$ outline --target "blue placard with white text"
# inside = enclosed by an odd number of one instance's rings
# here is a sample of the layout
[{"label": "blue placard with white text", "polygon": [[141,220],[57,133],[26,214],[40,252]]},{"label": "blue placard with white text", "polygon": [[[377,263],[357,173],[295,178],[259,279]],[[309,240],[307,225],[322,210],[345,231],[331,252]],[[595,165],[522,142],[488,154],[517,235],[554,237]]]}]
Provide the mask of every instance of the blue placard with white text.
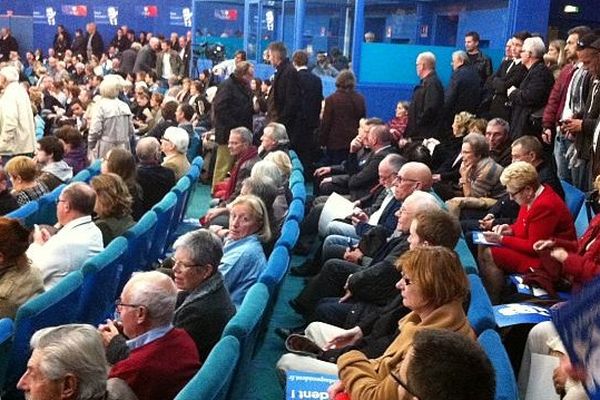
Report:
[{"label": "blue placard with white text", "polygon": [[552,318],[572,364],[584,367],[587,373],[587,378],[584,385],[591,400],[600,400],[600,282],[600,278],[596,278],[582,289],[579,293],[573,296],[570,301],[552,311]]},{"label": "blue placard with white text", "polygon": [[310,399],[325,400],[329,399],[327,392],[328,387],[339,379],[336,375],[334,375],[296,371],[287,371],[286,396],[286,400],[306,400]]},{"label": "blue placard with white text", "polygon": [[551,316],[550,312],[547,308],[536,305],[525,303],[501,304],[493,307],[495,320],[497,324],[500,328],[510,326],[522,324],[535,324],[550,320]]}]

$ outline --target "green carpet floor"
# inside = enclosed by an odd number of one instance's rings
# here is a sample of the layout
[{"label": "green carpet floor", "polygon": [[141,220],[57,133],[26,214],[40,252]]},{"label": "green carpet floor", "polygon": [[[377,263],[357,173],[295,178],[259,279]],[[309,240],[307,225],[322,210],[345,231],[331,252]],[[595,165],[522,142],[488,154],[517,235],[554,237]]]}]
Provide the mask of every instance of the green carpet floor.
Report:
[{"label": "green carpet floor", "polygon": [[[302,317],[294,312],[288,304],[289,300],[297,296],[304,285],[304,279],[288,275],[283,281],[271,315],[268,321],[264,321],[265,328],[261,336],[265,339],[259,343],[248,371],[240,371],[243,378],[234,383],[234,385],[242,385],[244,395],[242,400],[279,400],[284,398],[284,389],[281,385],[275,367],[276,362],[284,352],[284,340],[276,335],[274,331],[277,327],[289,328],[298,326],[303,323]],[[198,218],[206,213],[210,199],[210,186],[198,184],[193,192],[186,211],[186,218]],[[305,258],[293,256],[291,265],[300,265]],[[310,185],[306,192],[312,191]]]}]

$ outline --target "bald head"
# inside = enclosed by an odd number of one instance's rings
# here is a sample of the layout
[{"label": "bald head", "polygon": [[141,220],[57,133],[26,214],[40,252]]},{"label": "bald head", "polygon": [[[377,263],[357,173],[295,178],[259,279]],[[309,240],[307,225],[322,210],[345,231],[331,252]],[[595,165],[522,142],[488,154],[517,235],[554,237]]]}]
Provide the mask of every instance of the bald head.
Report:
[{"label": "bald head", "polygon": [[160,162],[160,143],[156,138],[152,137],[144,137],[137,142],[136,149],[136,155],[142,164],[154,164]]},{"label": "bald head", "polygon": [[404,164],[398,173],[393,189],[394,191],[394,197],[399,201],[403,201],[416,190],[421,190],[426,191],[430,189],[432,185],[432,176],[431,171],[427,165],[417,162],[409,162]]}]

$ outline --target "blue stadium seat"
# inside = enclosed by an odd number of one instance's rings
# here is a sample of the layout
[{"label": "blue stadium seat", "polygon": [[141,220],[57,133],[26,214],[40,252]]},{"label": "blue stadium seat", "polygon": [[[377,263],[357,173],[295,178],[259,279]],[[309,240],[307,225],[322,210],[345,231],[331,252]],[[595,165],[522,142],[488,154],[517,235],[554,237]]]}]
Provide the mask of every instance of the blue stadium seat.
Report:
[{"label": "blue stadium seat", "polygon": [[32,201],[5,215],[7,217],[14,218],[20,220],[23,225],[30,228],[36,223],[36,219],[39,209],[39,205],[37,201]]},{"label": "blue stadium seat", "polygon": [[171,222],[177,205],[177,197],[173,192],[169,192],[160,202],[155,205],[152,209],[157,215],[157,225],[152,242],[149,258],[151,261],[155,261],[161,258],[165,253],[167,249],[167,241],[171,226]]},{"label": "blue stadium seat", "polygon": [[157,225],[157,216],[155,212],[151,210],[144,214],[140,220],[123,235],[128,240],[128,252],[127,261],[120,279],[120,284],[117,291],[117,295],[121,292],[123,287],[130,277],[133,272],[143,270],[147,270],[152,267],[150,258],[149,259],[153,236]]},{"label": "blue stadium seat", "polygon": [[177,227],[183,219],[185,212],[187,203],[191,190],[192,185],[189,177],[185,176],[178,181],[171,191],[177,196],[177,204],[175,208],[169,231],[169,236],[167,242],[167,248],[173,243],[176,238],[175,235]]},{"label": "blue stadium seat", "polygon": [[192,165],[194,165],[198,166],[201,171],[202,169],[204,160],[203,162],[203,160],[202,156],[195,156],[191,162]]},{"label": "blue stadium seat", "polygon": [[290,204],[288,210],[287,217],[286,215],[286,220],[294,220],[301,224],[304,217],[305,211],[304,203],[299,199],[295,198]]},{"label": "blue stadium seat", "polygon": [[297,154],[294,150],[289,150],[288,154],[289,154],[290,159],[293,161],[294,159],[299,160],[299,158]]},{"label": "blue stadium seat", "polygon": [[584,203],[585,199],[585,194],[580,190],[574,186],[565,181],[561,180],[561,184],[565,193],[565,202],[574,220],[576,219]]},{"label": "blue stadium seat", "polygon": [[459,257],[464,269],[467,274],[478,274],[478,267],[476,261],[466,243],[465,239],[461,237],[457,243],[455,250]]},{"label": "blue stadium seat", "polygon": [[83,285],[81,297],[79,304],[79,320],[93,325],[97,325],[106,319],[114,308],[114,302],[118,295],[117,290],[120,276],[127,261],[128,242],[124,237],[120,236],[112,241],[102,252],[88,260],[84,264],[81,271],[83,275]]},{"label": "blue stadium seat", "polygon": [[294,158],[290,161],[292,161],[292,166],[293,170],[299,170],[300,172],[304,172],[304,168],[301,161],[298,158]]},{"label": "blue stadium seat", "polygon": [[259,281],[267,286],[272,296],[275,293],[280,283],[286,274],[290,261],[290,257],[288,249],[282,246],[276,246],[272,252],[268,260],[266,268],[259,277]]},{"label": "blue stadium seat", "polygon": [[174,400],[225,400],[229,391],[234,373],[240,357],[240,343],[234,336],[225,336],[214,347],[198,372],[179,393]]},{"label": "blue stadium seat", "polygon": [[200,135],[197,133],[193,133],[190,140],[188,147],[187,154],[186,154],[189,161],[192,162],[198,155],[201,143]]},{"label": "blue stadium seat", "polygon": [[201,170],[201,166],[195,165],[197,164],[192,164],[191,167],[186,175],[190,180],[192,184],[198,183],[198,179],[200,175]]},{"label": "blue stadium seat", "polygon": [[304,177],[302,172],[298,170],[293,170],[290,177],[289,182],[290,187],[293,187],[295,184],[299,183],[304,184]]},{"label": "blue stadium seat", "polygon": [[63,184],[54,189],[52,192],[48,193],[41,197],[37,200],[39,207],[38,212],[35,217],[35,223],[40,224],[54,225],[57,221],[56,210],[58,200],[61,192],[67,186]]},{"label": "blue stadium seat", "polygon": [[291,190],[293,198],[293,199],[302,201],[302,203],[305,203],[306,199],[306,189],[303,182],[298,182],[291,186]]},{"label": "blue stadium seat", "polygon": [[288,220],[284,222],[281,232],[280,237],[276,242],[275,246],[284,246],[290,250],[294,248],[299,237],[300,231],[298,222],[295,220]]},{"label": "blue stadium seat", "polygon": [[474,274],[469,274],[468,277],[470,284],[470,302],[467,314],[468,319],[476,334],[480,334],[487,329],[495,329],[496,325],[492,304],[480,278]]},{"label": "blue stadium seat", "polygon": [[77,173],[71,180],[71,182],[83,182],[87,183],[91,180],[92,176],[89,170],[85,169],[84,169]]},{"label": "blue stadium seat", "polygon": [[486,330],[479,336],[478,341],[488,356],[494,368],[496,376],[496,389],[495,400],[518,400],[518,395],[517,386],[513,370],[509,359],[503,344],[498,333],[493,330]]},{"label": "blue stadium seat", "polygon": [[90,173],[92,177],[97,175],[100,174],[101,170],[101,168],[102,160],[98,159],[94,161],[87,169]]},{"label": "blue stadium seat", "polygon": [[581,237],[587,229],[592,218],[595,216],[593,211],[589,205],[584,203],[580,210],[580,211],[575,220],[575,226],[578,237]]},{"label": "blue stadium seat", "polygon": [[7,370],[8,365],[11,346],[12,345],[14,325],[12,320],[9,318],[2,318],[0,321],[0,390],[4,384],[5,375]]},{"label": "blue stadium seat", "polygon": [[74,271],[63,278],[51,289],[29,300],[18,309],[14,322],[15,332],[9,365],[10,369],[7,373],[7,389],[11,390],[25,370],[29,355],[29,341],[34,332],[43,328],[71,323],[77,321],[78,306],[82,288],[83,277],[80,271]]},{"label": "blue stadium seat", "polygon": [[255,348],[261,325],[270,297],[268,288],[263,283],[257,283],[251,287],[237,312],[224,329],[222,337],[229,335],[236,337],[240,343],[240,359],[234,380],[235,384],[230,398],[235,399],[240,399],[244,398],[243,391],[245,387],[244,381],[246,377],[239,372],[247,371]]}]

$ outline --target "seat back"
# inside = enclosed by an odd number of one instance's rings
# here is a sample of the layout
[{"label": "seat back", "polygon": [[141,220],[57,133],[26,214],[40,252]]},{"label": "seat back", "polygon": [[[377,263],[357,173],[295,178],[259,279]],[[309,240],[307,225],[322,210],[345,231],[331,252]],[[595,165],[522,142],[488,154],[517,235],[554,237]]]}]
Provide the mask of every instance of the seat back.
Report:
[{"label": "seat back", "polygon": [[291,187],[292,187],[298,183],[304,184],[304,177],[301,171],[299,170],[293,170],[291,174],[289,182],[290,186]]},{"label": "seat back", "polygon": [[157,215],[157,224],[151,246],[149,258],[152,262],[156,261],[164,255],[167,249],[166,246],[171,224],[177,203],[177,197],[173,192],[169,192],[160,202],[155,205],[152,209]]},{"label": "seat back", "polygon": [[8,390],[12,389],[20,377],[24,373],[29,356],[29,340],[35,332],[43,328],[71,323],[77,321],[78,306],[82,288],[83,277],[81,271],[73,271],[62,279],[53,287],[49,290],[29,300],[18,309],[14,322],[15,332],[10,361],[10,369],[7,374]]},{"label": "seat back", "polygon": [[36,223],[36,219],[39,209],[39,205],[37,201],[32,201],[28,203],[15,210],[10,213],[6,214],[6,217],[14,218],[19,220],[24,226],[31,228]]},{"label": "seat back", "polygon": [[144,214],[140,220],[123,235],[128,241],[127,261],[120,279],[120,283],[118,288],[117,293],[121,293],[123,287],[130,277],[133,272],[143,270],[147,270],[152,266],[149,258],[152,241],[157,222],[157,216],[155,212],[151,210]]},{"label": "seat back", "polygon": [[4,384],[5,376],[8,366],[10,351],[12,343],[14,331],[14,326],[13,321],[9,318],[2,318],[0,321],[0,390]]},{"label": "seat back", "polygon": [[46,194],[38,199],[39,210],[38,211],[35,218],[36,219],[35,223],[40,224],[54,225],[57,221],[56,210],[59,196],[62,191],[67,185],[63,184],[57,187],[51,192]]},{"label": "seat back", "polygon": [[240,357],[240,343],[234,336],[225,336],[214,347],[205,361],[201,368],[175,398],[175,400],[225,400],[229,391],[234,373]]},{"label": "seat back", "polygon": [[294,158],[290,161],[292,161],[292,168],[295,170],[299,170],[300,172],[304,172],[304,168],[301,162],[298,158]]},{"label": "seat back", "polygon": [[464,238],[460,237],[455,248],[455,250],[458,255],[462,265],[465,270],[466,274],[478,274],[478,267],[476,262]]},{"label": "seat back", "polygon": [[280,237],[276,242],[275,246],[285,246],[289,250],[293,249],[299,237],[300,232],[299,227],[298,221],[294,220],[286,220],[283,225],[281,232]]},{"label": "seat back", "polygon": [[488,356],[494,368],[496,377],[496,389],[495,400],[518,400],[518,395],[517,386],[513,370],[510,361],[503,344],[497,332],[493,330],[486,330],[479,336],[478,341]]},{"label": "seat back", "polygon": [[292,196],[294,200],[299,200],[303,203],[305,203],[306,199],[306,189],[303,182],[296,182],[291,188]]},{"label": "seat back", "polygon": [[198,155],[201,142],[200,136],[199,134],[194,132],[190,138],[190,141],[188,147],[187,153],[186,155],[189,161],[192,162],[195,158]]},{"label": "seat back", "polygon": [[118,295],[117,290],[121,275],[124,269],[124,266],[127,261],[128,242],[124,237],[120,236],[113,240],[102,252],[88,260],[84,264],[81,271],[83,275],[83,282],[82,293],[79,305],[79,320],[93,325],[97,325],[106,319],[114,308],[114,302]]},{"label": "seat back", "polygon": [[91,176],[93,177],[99,174],[100,174],[102,161],[101,159],[98,159],[94,161],[87,169],[90,173]]},{"label": "seat back", "polygon": [[470,302],[467,313],[468,320],[475,331],[477,335],[488,329],[494,329],[496,326],[492,304],[479,276],[470,273],[468,276],[470,284]]},{"label": "seat back", "polygon": [[290,257],[288,249],[283,246],[276,246],[272,252],[267,262],[267,266],[259,277],[259,281],[267,286],[272,296],[276,291],[280,283],[286,274],[290,261]]},{"label": "seat back", "polygon": [[183,218],[184,217],[188,198],[191,190],[191,182],[188,176],[184,176],[178,181],[171,191],[177,196],[177,204],[174,211],[173,217],[171,220],[171,225],[169,229],[169,236],[167,242],[167,246],[169,246],[173,243],[175,239],[174,235],[178,225],[179,225]]},{"label": "seat back", "polygon": [[304,217],[305,211],[304,203],[298,198],[294,198],[294,200],[290,203],[286,220],[294,220],[301,224]]},{"label": "seat back", "polygon": [[580,190],[574,186],[565,181],[561,180],[561,184],[565,193],[565,202],[574,220],[576,219],[584,203],[585,199],[585,194]]},{"label": "seat back", "polygon": [[77,173],[71,180],[71,182],[83,182],[87,183],[91,180],[92,176],[89,170],[85,169],[84,169]]},{"label": "seat back", "polygon": [[269,290],[264,284],[259,282],[253,285],[248,292],[237,312],[225,327],[223,332],[222,337],[229,335],[236,337],[240,343],[240,359],[234,379],[236,383],[229,398],[244,398],[243,391],[245,387],[245,381],[246,377],[240,374],[247,370],[253,355],[261,325],[269,300]]}]

